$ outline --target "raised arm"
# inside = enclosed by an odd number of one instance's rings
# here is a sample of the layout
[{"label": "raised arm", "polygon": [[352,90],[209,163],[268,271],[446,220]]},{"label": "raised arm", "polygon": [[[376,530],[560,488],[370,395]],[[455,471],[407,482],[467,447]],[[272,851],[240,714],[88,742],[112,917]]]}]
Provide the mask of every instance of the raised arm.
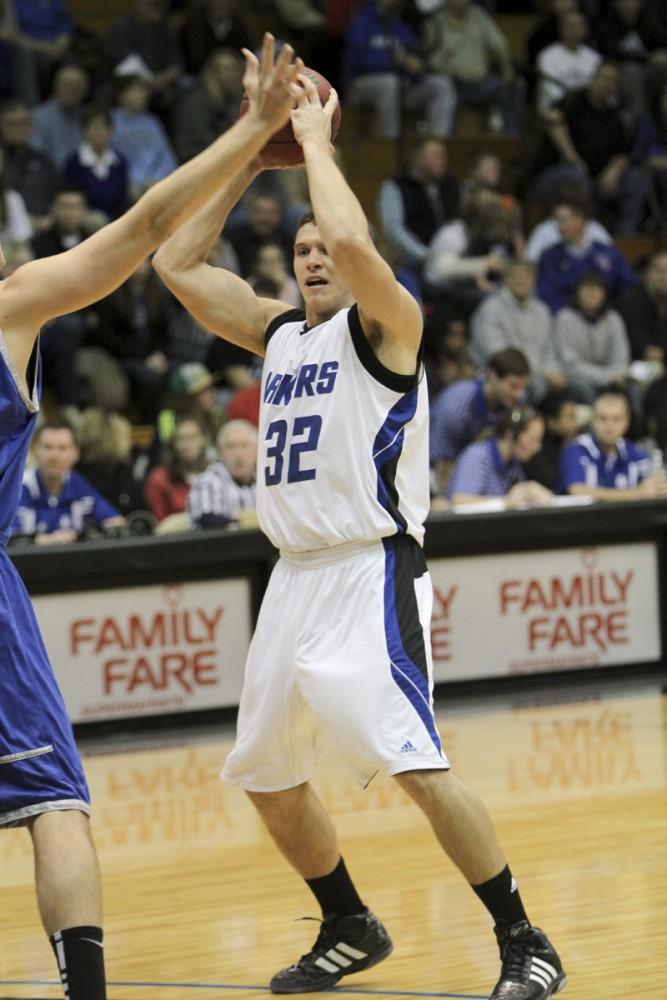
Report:
[{"label": "raised arm", "polygon": [[216,191],[250,163],[270,136],[288,120],[294,101],[295,80],[301,65],[300,59],[293,63],[291,47],[285,45],[274,63],[274,38],[266,34],[260,62],[247,51],[244,82],[250,101],[249,111],[206,150],[149,190],[125,215],[66,253],[32,262],[18,269],[0,288],[0,325],[15,363],[24,372],[38,329],[50,318],[77,310],[109,294],[129,276],[143,259],[209,200]]},{"label": "raised arm", "polygon": [[258,173],[260,164],[255,160],[226,184],[217,195],[163,244],[153,258],[153,265],[166,285],[198,322],[217,335],[261,356],[264,352],[264,333],[269,322],[277,315],[290,309],[290,305],[269,299],[260,299],[246,281],[227,270],[207,264],[208,256],[223,227],[229,213]]},{"label": "raised arm", "polygon": [[298,108],[291,114],[295,136],[303,148],[312,207],[322,239],[338,273],[358,304],[362,326],[383,364],[398,373],[413,374],[422,334],[422,315],[418,303],[397,281],[390,267],[375,248],[370,235],[367,220],[359,202],[334,161],[330,140],[332,116],[337,103],[337,96],[333,90],[323,109],[317,91],[311,81],[301,77],[305,92],[298,98]]}]

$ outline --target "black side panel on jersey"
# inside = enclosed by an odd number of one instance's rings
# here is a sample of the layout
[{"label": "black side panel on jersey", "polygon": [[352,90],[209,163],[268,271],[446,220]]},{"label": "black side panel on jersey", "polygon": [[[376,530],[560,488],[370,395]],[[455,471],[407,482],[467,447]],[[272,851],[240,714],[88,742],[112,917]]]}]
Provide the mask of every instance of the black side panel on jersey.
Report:
[{"label": "black side panel on jersey", "polygon": [[363,366],[379,383],[396,392],[403,393],[413,390],[418,384],[420,380],[421,360],[421,348],[417,361],[415,374],[407,375],[393,372],[384,366],[377,357],[364,333],[358,314],[358,307],[355,303],[348,311],[348,323],[354,347],[360,362]]},{"label": "black side panel on jersey", "polygon": [[428,572],[422,549],[411,537],[403,535],[392,538],[387,542],[394,548],[395,563],[394,584],[394,599],[398,626],[403,646],[410,660],[417,666],[424,677],[428,679],[428,670],[426,652],[415,592],[414,582]]},{"label": "black side panel on jersey", "polygon": [[271,321],[267,327],[264,338],[264,343],[266,347],[274,333],[285,323],[292,322],[305,322],[305,313],[299,309],[291,309],[280,314]]}]

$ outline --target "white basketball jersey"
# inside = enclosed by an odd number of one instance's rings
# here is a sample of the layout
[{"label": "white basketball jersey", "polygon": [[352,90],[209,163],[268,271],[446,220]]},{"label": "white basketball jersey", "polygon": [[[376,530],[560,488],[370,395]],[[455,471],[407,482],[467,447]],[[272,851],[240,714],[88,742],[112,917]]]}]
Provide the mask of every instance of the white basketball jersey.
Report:
[{"label": "white basketball jersey", "polygon": [[362,330],[356,306],[343,309],[323,324],[308,329],[303,312],[295,310],[280,315],[268,326],[265,364],[263,371],[257,484],[257,508],[260,526],[276,547],[285,551],[302,552],[354,542],[373,541],[399,533],[411,534],[420,545],[423,540],[423,522],[429,510],[428,409],[426,382],[421,371],[412,377],[387,371],[375,355]]}]

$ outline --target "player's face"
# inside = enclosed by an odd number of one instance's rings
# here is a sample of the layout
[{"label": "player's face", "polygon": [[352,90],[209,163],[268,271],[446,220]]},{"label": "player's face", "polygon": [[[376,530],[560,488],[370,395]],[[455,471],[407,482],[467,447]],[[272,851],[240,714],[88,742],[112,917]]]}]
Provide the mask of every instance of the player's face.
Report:
[{"label": "player's face", "polygon": [[48,478],[56,478],[65,474],[76,464],[79,456],[79,451],[75,443],[71,432],[65,428],[44,430],[40,436],[35,447],[35,454],[39,470]]},{"label": "player's face", "polygon": [[594,405],[594,410],[592,424],[593,431],[600,444],[606,447],[614,447],[627,431],[629,424],[629,416],[627,407],[623,399],[612,397],[601,397]]},{"label": "player's face", "polygon": [[305,303],[319,313],[335,312],[347,301],[348,291],[339,279],[332,262],[320,237],[317,226],[313,223],[307,223],[298,230],[296,237],[294,255],[294,271],[298,286]]}]

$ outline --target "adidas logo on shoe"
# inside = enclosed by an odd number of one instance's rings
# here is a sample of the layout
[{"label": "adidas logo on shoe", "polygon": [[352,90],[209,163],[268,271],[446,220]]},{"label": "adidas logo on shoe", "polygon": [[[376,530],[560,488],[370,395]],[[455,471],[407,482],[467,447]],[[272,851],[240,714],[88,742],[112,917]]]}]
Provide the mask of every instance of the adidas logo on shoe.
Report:
[{"label": "adidas logo on shoe", "polygon": [[524,921],[508,927],[497,927],[496,931],[502,963],[501,975],[489,1000],[547,1000],[564,988],[568,980],[557,954],[544,932]]}]

